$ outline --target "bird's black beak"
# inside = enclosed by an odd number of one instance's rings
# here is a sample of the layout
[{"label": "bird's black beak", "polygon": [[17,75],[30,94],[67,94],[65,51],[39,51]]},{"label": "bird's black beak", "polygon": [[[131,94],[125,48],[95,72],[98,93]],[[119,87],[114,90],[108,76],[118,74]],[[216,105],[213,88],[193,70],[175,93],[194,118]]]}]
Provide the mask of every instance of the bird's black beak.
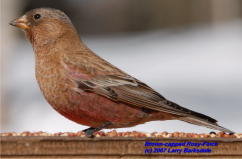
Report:
[{"label": "bird's black beak", "polygon": [[25,15],[21,17],[14,20],[9,23],[11,25],[22,29],[25,30],[29,28],[28,21]]}]

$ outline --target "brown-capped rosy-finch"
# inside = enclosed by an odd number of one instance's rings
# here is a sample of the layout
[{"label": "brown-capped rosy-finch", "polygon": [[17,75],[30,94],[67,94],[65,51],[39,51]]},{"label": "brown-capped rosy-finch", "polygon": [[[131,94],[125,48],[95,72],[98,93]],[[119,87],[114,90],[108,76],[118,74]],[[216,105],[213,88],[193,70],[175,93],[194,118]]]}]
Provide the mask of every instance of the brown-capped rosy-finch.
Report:
[{"label": "brown-capped rosy-finch", "polygon": [[81,41],[77,32],[67,15],[60,10],[48,8],[39,8],[30,11],[21,17],[11,22],[11,25],[21,28],[25,32],[27,37],[31,43],[35,53],[36,65],[36,78],[43,94],[48,102],[54,109],[67,118],[80,124],[90,126],[90,128],[84,130],[87,136],[92,136],[94,132],[98,131],[104,128],[117,128],[130,127],[150,121],[159,120],[180,120],[194,124],[230,133],[233,132],[218,125],[216,120],[210,117],[194,111],[190,110],[168,100],[144,83],[122,71],[95,54]]}]

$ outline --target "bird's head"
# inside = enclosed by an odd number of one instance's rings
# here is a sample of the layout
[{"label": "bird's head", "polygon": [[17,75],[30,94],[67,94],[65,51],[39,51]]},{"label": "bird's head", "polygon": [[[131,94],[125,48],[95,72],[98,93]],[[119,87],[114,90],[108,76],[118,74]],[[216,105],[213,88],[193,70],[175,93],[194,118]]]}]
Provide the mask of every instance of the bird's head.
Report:
[{"label": "bird's head", "polygon": [[71,34],[76,35],[76,31],[67,15],[63,12],[59,10],[50,8],[38,8],[29,11],[22,16],[10,22],[10,25],[12,25],[22,29],[26,33],[27,37],[31,42],[33,45],[33,43],[38,45],[45,44],[58,38],[64,35],[65,34]]}]

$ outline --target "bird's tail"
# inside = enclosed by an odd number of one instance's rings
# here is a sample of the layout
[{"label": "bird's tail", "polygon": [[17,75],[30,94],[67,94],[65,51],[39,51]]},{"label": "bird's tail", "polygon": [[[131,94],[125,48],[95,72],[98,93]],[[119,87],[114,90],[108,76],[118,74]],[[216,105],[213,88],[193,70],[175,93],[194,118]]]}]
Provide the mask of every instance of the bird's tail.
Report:
[{"label": "bird's tail", "polygon": [[193,124],[206,127],[208,128],[217,130],[229,133],[234,133],[234,132],[217,124],[216,122],[212,122],[205,119],[195,117],[191,116],[187,116],[189,117],[182,117],[178,119],[192,124]]},{"label": "bird's tail", "polygon": [[189,123],[197,125],[206,127],[208,128],[217,130],[229,133],[234,133],[234,132],[221,126],[217,124],[217,120],[214,119],[208,116],[191,110],[186,108],[182,107],[175,103],[170,101],[167,101],[169,105],[176,108],[177,109],[179,109],[185,112],[187,112],[187,114],[181,115],[178,119]]}]

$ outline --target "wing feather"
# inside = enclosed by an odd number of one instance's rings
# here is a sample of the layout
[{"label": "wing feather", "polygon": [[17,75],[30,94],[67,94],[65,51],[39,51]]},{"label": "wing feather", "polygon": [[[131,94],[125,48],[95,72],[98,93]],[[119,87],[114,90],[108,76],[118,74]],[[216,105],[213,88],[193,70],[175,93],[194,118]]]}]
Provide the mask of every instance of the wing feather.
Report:
[{"label": "wing feather", "polygon": [[119,76],[110,75],[106,76],[99,76],[95,78],[93,78],[89,80],[81,80],[77,81],[78,85],[78,88],[87,91],[93,92],[111,99],[112,100],[129,104],[133,106],[147,108],[156,111],[161,111],[181,116],[185,116],[190,115],[192,111],[190,110],[177,105],[171,104],[162,96],[151,88],[146,85],[138,80],[131,77],[125,77]]}]

